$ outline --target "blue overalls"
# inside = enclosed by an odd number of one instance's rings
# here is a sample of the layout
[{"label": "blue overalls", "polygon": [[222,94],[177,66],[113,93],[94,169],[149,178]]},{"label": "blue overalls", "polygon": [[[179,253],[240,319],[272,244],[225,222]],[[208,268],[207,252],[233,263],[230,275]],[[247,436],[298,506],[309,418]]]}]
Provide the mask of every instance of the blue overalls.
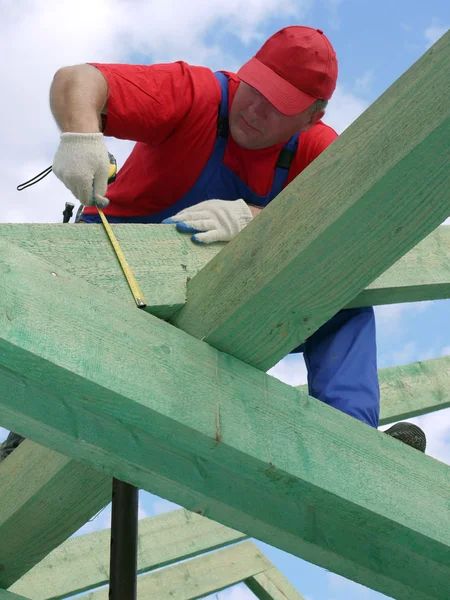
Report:
[{"label": "blue overalls", "polygon": [[[292,353],[303,352],[308,372],[308,386],[310,395],[376,428],[379,416],[379,388],[377,370],[375,324],[374,312],[372,307],[341,310],[297,348]],[[241,198],[251,204],[264,207],[282,191],[298,142],[298,134],[294,135],[281,150],[277,163],[272,189],[266,196],[258,196],[243,183],[223,162],[228,133],[228,81],[225,74],[218,72],[216,76],[221,86],[222,95],[218,121],[218,134],[212,155],[193,187],[176,203],[156,214],[137,217],[119,217],[107,216],[110,223],[159,223],[188,207],[209,199],[235,200]],[[84,222],[100,222],[100,215],[81,215]]]}]

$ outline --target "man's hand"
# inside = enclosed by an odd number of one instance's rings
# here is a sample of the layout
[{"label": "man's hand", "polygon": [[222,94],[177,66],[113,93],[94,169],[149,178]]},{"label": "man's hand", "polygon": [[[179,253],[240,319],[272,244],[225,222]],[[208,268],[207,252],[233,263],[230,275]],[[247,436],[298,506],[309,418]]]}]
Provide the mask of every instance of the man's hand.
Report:
[{"label": "man's hand", "polygon": [[202,243],[206,244],[221,241],[229,241],[239,233],[253,218],[253,214],[249,206],[241,199],[230,201],[213,199],[205,201],[181,211],[172,217],[161,222],[167,224],[176,224],[177,230],[181,232],[194,233],[192,240],[197,243]]},{"label": "man's hand", "polygon": [[[110,202],[105,196],[110,168],[109,157],[102,133],[68,133],[61,133],[61,140],[53,161],[53,172],[82,204],[86,206],[95,204],[100,207],[106,207]],[[93,189],[95,198],[93,202]]]}]

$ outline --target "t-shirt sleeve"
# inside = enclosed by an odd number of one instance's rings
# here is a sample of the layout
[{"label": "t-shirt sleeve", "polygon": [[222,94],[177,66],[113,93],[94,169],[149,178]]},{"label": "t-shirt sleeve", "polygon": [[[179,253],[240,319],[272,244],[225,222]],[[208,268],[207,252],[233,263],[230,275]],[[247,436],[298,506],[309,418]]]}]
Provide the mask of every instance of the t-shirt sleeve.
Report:
[{"label": "t-shirt sleeve", "polygon": [[188,113],[192,106],[194,95],[194,86],[191,68],[184,61],[169,64],[141,65],[89,63],[99,69],[108,83],[107,117],[103,117],[104,135],[128,140],[153,144],[159,144],[165,140]]},{"label": "t-shirt sleeve", "polygon": [[301,133],[299,137],[299,143],[296,155],[292,163],[287,180],[285,185],[287,185],[325,150],[338,136],[335,130],[320,121],[316,125],[306,132]]}]

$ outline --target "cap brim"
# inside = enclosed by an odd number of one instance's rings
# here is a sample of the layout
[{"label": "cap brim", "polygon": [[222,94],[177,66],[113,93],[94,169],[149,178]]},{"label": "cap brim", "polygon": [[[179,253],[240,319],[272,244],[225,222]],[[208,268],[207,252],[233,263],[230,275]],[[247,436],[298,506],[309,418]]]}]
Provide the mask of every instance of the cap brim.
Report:
[{"label": "cap brim", "polygon": [[283,78],[256,58],[254,57],[240,68],[237,73],[238,77],[243,81],[256,89],[278,110],[285,115],[291,116],[303,112],[318,99],[301,91]]}]

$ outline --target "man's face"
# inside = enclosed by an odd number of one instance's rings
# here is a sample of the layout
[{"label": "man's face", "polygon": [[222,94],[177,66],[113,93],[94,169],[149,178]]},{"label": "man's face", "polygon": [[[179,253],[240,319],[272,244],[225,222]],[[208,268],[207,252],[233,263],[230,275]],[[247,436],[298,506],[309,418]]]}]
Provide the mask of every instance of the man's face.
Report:
[{"label": "man's face", "polygon": [[259,92],[254,88],[242,81],[241,81],[232,103],[229,113],[229,123],[231,135],[236,143],[245,149],[262,149],[286,141],[298,131],[306,131],[323,116],[324,112],[311,115],[309,109],[292,116],[285,115],[280,112]]}]

